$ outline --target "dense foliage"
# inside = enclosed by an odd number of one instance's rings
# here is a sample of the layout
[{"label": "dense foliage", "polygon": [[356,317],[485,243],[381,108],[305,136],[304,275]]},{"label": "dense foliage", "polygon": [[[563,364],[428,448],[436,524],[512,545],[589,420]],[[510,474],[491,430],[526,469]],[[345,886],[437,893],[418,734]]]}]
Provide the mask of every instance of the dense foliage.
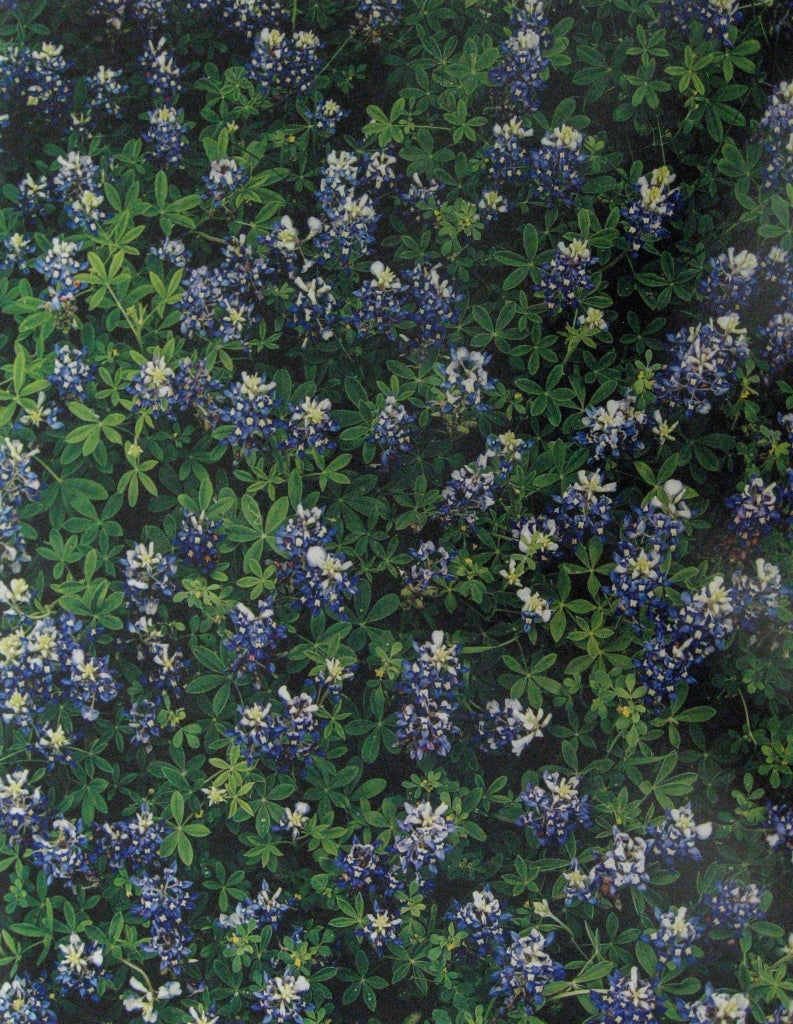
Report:
[{"label": "dense foliage", "polygon": [[0,12],[2,382],[0,386],[0,729],[0,1024],[85,1020],[211,1024],[577,1022],[793,1022],[793,707],[790,684],[793,499],[793,6],[732,0],[481,0],[179,0],[6,0]]}]

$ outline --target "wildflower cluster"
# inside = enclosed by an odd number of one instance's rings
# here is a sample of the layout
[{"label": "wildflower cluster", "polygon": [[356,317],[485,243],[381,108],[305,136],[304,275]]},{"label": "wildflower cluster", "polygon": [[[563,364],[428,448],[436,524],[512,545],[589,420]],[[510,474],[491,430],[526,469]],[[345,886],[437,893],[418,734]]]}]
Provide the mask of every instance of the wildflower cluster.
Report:
[{"label": "wildflower cluster", "polygon": [[793,884],[793,724],[789,680],[793,643],[793,232],[793,5],[727,0],[512,0],[507,4],[397,0],[98,0],[73,4],[0,2],[0,287],[3,335],[0,409],[0,1024],[56,1024],[94,1016],[106,1024],[326,1024],[330,1021],[483,1024],[502,1019],[603,1024],[792,1024],[793,962],[789,893]]}]

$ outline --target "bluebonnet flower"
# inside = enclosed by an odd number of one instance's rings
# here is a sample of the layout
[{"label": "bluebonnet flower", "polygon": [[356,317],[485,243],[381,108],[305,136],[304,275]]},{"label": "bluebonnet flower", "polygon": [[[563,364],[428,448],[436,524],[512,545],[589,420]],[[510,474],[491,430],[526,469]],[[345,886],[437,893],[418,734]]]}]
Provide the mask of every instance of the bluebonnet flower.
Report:
[{"label": "bluebonnet flower", "polygon": [[305,827],[310,818],[311,810],[310,805],[302,801],[297,801],[292,809],[288,807],[284,809],[282,816],[278,823],[272,826],[272,830],[278,832],[282,831],[289,832],[293,840],[299,838],[304,833]]},{"label": "bluebonnet flower", "polygon": [[692,513],[685,500],[685,487],[680,481],[671,478],[664,483],[660,492],[652,497],[644,507],[635,507],[623,523],[623,534],[627,541],[640,543],[645,549],[661,554],[674,548],[685,531],[685,524],[691,518]]},{"label": "bluebonnet flower", "polygon": [[406,346],[418,355],[424,355],[434,349],[438,349],[446,343],[450,332],[459,320],[459,304],[464,296],[455,292],[453,285],[442,276],[440,263],[430,266],[420,264],[410,271],[403,272],[401,276],[407,290],[405,298],[406,305],[411,306],[409,318],[413,323],[413,330],[406,340]]},{"label": "bluebonnet flower", "polygon": [[71,933],[68,942],[58,946],[60,956],[57,966],[57,981],[63,993],[75,992],[83,998],[89,998],[95,1001],[99,999],[98,986],[103,973],[102,969],[104,956],[102,947],[96,942],[84,942],[77,933]]},{"label": "bluebonnet flower", "polygon": [[73,764],[73,757],[68,747],[76,744],[77,734],[69,735],[61,725],[50,725],[46,724],[37,727],[37,737],[34,748],[37,754],[44,758],[50,768],[56,764]]},{"label": "bluebonnet flower", "polygon": [[675,357],[654,379],[653,390],[658,400],[672,410],[683,409],[688,416],[694,413],[705,415],[710,411],[713,400],[728,393],[735,384],[738,367],[749,355],[745,329],[741,327],[736,314],[729,314],[680,332],[668,337]]},{"label": "bluebonnet flower", "polygon": [[390,876],[388,866],[378,841],[370,842],[361,842],[357,836],[353,836],[349,849],[341,851],[333,861],[338,873],[335,879],[338,885],[353,892],[373,892],[390,887]]},{"label": "bluebonnet flower", "polygon": [[522,936],[515,932],[510,933],[512,941],[497,957],[499,968],[492,976],[494,983],[488,994],[502,1001],[505,1011],[518,1009],[529,1015],[543,1003],[543,990],[549,982],[563,979],[565,972],[563,966],[552,959],[546,948],[553,942],[554,933],[542,934],[534,928],[528,934]]},{"label": "bluebonnet flower", "polygon": [[118,563],[124,568],[125,584],[125,592],[135,608],[143,614],[151,616],[155,615],[162,597],[173,596],[176,561],[174,555],[164,555],[155,551],[153,543],[140,542],[126,552],[126,557]]},{"label": "bluebonnet flower", "polygon": [[543,299],[549,311],[553,313],[581,309],[581,296],[591,291],[593,283],[589,272],[598,261],[592,254],[585,242],[579,238],[567,243],[562,241],[557,244],[557,250],[550,261],[541,265],[541,281],[537,289],[537,296]]},{"label": "bluebonnet flower", "polygon": [[533,129],[525,127],[519,118],[513,117],[506,122],[493,125],[493,143],[483,151],[490,164],[490,171],[494,186],[498,188],[526,181],[529,175],[531,163],[530,153],[525,143],[533,134]]},{"label": "bluebonnet flower", "polygon": [[41,175],[36,179],[29,173],[18,183],[18,197],[17,202],[23,214],[41,214],[45,205],[52,200],[50,185],[46,176]]},{"label": "bluebonnet flower", "polygon": [[76,891],[75,881],[77,876],[87,876],[90,872],[88,853],[89,840],[83,831],[82,821],[71,822],[64,818],[56,818],[45,828],[33,835],[32,841],[33,851],[33,862],[44,871],[48,886],[55,881],[63,881],[72,891]]},{"label": "bluebonnet flower", "polygon": [[223,393],[230,399],[230,407],[222,409],[220,413],[221,422],[231,424],[233,428],[231,433],[224,439],[224,443],[242,447],[243,454],[255,450],[274,433],[281,423],[275,414],[280,403],[273,393],[277,383],[267,381],[262,375],[243,373],[240,381],[234,384]]},{"label": "bluebonnet flower", "polygon": [[45,393],[40,391],[34,403],[30,398],[20,400],[24,411],[20,413],[18,423],[35,429],[45,426],[51,429],[56,430],[63,428],[64,424],[59,418],[62,411],[57,404],[48,405]]},{"label": "bluebonnet flower", "polygon": [[414,173],[407,185],[398,195],[403,204],[402,214],[410,222],[418,226],[424,220],[433,215],[435,210],[439,209],[439,201],[445,186],[433,178],[425,185],[420,176]]},{"label": "bluebonnet flower", "polygon": [[285,425],[287,433],[285,445],[302,457],[308,449],[323,455],[333,450],[337,446],[329,434],[339,431],[339,425],[330,417],[331,405],[329,399],[318,399],[307,396],[297,404],[289,403],[288,407],[291,414]]},{"label": "bluebonnet flower", "polygon": [[306,235],[302,237],[291,218],[285,215],[275,221],[269,232],[265,235],[260,237],[258,241],[266,246],[283,261],[290,277],[296,276],[302,260],[302,266],[308,269],[310,263],[304,249],[323,229],[323,224],[318,218],[312,217],[308,218]]},{"label": "bluebonnet flower", "polygon": [[[321,262],[327,262],[335,257],[343,267],[348,267],[353,259],[369,253],[374,243],[374,229],[378,219],[378,215],[368,193],[355,191],[359,168],[356,161],[348,165],[329,166],[323,176],[320,189],[317,194],[326,219],[323,223],[323,230],[316,236],[315,249]],[[347,183],[345,177],[354,172],[357,178],[351,183]]]},{"label": "bluebonnet flower", "polygon": [[176,64],[174,51],[168,47],[165,38],[161,37],[156,43],[151,39],[147,40],[144,50],[137,62],[143,73],[144,79],[161,106],[172,106],[180,93],[184,70]]},{"label": "bluebonnet flower", "polygon": [[39,831],[44,827],[47,801],[39,786],[34,786],[29,782],[30,774],[29,769],[18,769],[0,779],[0,824],[9,842],[13,845],[19,844],[26,837]]},{"label": "bluebonnet flower", "polygon": [[276,543],[279,549],[292,558],[298,559],[305,556],[310,547],[332,541],[336,531],[323,522],[324,509],[316,506],[310,509],[303,508],[302,504],[297,504],[295,515],[276,531]]},{"label": "bluebonnet flower", "polygon": [[311,88],[319,68],[320,39],[311,31],[299,31],[290,37],[277,28],[264,28],[256,39],[249,66],[249,75],[265,96],[273,89],[290,97],[306,94]]},{"label": "bluebonnet flower", "polygon": [[3,246],[5,253],[0,259],[0,269],[5,271],[16,270],[25,276],[29,275],[29,261],[35,252],[35,244],[32,239],[19,232],[15,232],[3,240]]},{"label": "bluebonnet flower", "polygon": [[419,657],[403,661],[401,679],[399,686],[400,692],[411,693],[425,691],[436,698],[457,692],[465,686],[469,669],[461,663],[459,656],[461,651],[460,645],[446,643],[444,631],[437,630],[432,633],[430,640],[422,644],[414,642],[413,647]]},{"label": "bluebonnet flower", "polygon": [[71,150],[65,157],[60,155],[57,159],[58,169],[53,179],[53,187],[58,198],[62,201],[69,226],[75,228],[81,228],[94,233],[107,215],[101,208],[105,200],[101,187],[101,179],[100,170],[91,157]]},{"label": "bluebonnet flower", "polygon": [[86,357],[87,352],[85,348],[77,349],[67,344],[55,345],[55,359],[52,373],[46,379],[56,387],[60,398],[68,398],[84,401],[86,395],[85,384],[94,379],[96,374],[96,366],[87,362]]},{"label": "bluebonnet flower", "polygon": [[592,903],[596,903],[596,897],[590,887],[591,875],[582,869],[577,858],[573,858],[569,870],[561,874],[565,883],[564,890],[565,906],[568,907],[582,900]]},{"label": "bluebonnet flower", "polygon": [[330,285],[320,276],[306,280],[298,276],[293,280],[297,290],[288,311],[288,324],[302,338],[301,347],[305,348],[308,344],[328,340],[333,337],[337,301]]},{"label": "bluebonnet flower", "polygon": [[536,711],[524,708],[516,698],[507,698],[502,702],[491,700],[486,704],[485,712],[479,719],[478,730],[481,741],[486,748],[492,751],[498,751],[509,748],[518,757],[534,739],[544,737],[543,731],[551,721],[551,716],[541,708]]},{"label": "bluebonnet flower", "polygon": [[[793,857],[793,809],[785,805],[773,803],[769,801],[766,808],[766,818],[763,825],[772,831],[766,833],[766,841],[771,849],[781,849],[789,851]],[[2,793],[0,789],[0,802],[2,799]]]},{"label": "bluebonnet flower", "polygon": [[793,1000],[786,1005],[782,1004],[773,1012],[772,1016],[767,1018],[766,1024],[793,1024]]},{"label": "bluebonnet flower", "polygon": [[180,983],[172,981],[160,986],[155,990],[150,988],[136,976],[130,976],[129,985],[134,992],[123,999],[124,1008],[129,1012],[140,1011],[141,1016],[147,1024],[152,1024],[158,1018],[157,1002],[167,1001],[180,995],[182,991]]},{"label": "bluebonnet flower", "polygon": [[258,602],[256,613],[240,602],[229,614],[235,630],[234,635],[223,643],[225,648],[236,653],[232,668],[232,672],[257,675],[260,670],[275,676],[276,668],[272,656],[276,653],[279,645],[286,639],[287,633],[286,626],[276,624],[272,596]]},{"label": "bluebonnet flower", "polygon": [[763,187],[768,191],[781,191],[793,178],[793,152],[790,147],[790,138],[793,131],[793,82],[781,82],[772,93],[770,102],[760,122],[761,137],[768,162],[762,173]]},{"label": "bluebonnet flower", "polygon": [[448,804],[440,803],[435,809],[427,800],[415,805],[404,803],[405,817],[397,823],[398,829],[406,834],[396,840],[394,847],[400,858],[400,865],[403,872],[411,868],[417,872],[426,867],[431,874],[437,873],[438,863],[445,859],[448,838],[458,829],[448,814]]},{"label": "bluebonnet flower", "polygon": [[3,500],[18,508],[24,503],[38,499],[41,484],[38,476],[31,464],[39,449],[28,449],[21,440],[6,437],[0,444],[0,490]]},{"label": "bluebonnet flower", "polygon": [[555,520],[548,516],[543,515],[538,517],[530,516],[521,520],[513,534],[518,541],[518,548],[521,553],[541,564],[547,564],[560,554],[559,543],[557,539],[557,525]]},{"label": "bluebonnet flower", "polygon": [[493,223],[503,214],[509,211],[513,207],[508,199],[495,189],[486,188],[483,192],[477,204],[477,209],[483,224],[486,225]]},{"label": "bluebonnet flower", "polygon": [[360,176],[360,184],[376,196],[387,191],[391,191],[397,180],[396,166],[397,162],[396,156],[388,149],[367,152],[363,156],[363,164]]},{"label": "bluebonnet flower", "polygon": [[160,735],[161,729],[157,716],[161,706],[161,699],[154,700],[142,699],[133,702],[128,711],[124,712],[124,716],[127,720],[128,727],[132,729],[131,743],[142,746],[147,750],[151,748],[152,740]]},{"label": "bluebonnet flower", "polygon": [[778,568],[761,557],[754,562],[755,575],[751,576],[737,570],[732,577],[731,599],[736,617],[742,628],[752,631],[756,628],[757,620],[763,616],[776,617],[783,596],[787,592],[783,585],[781,574]]},{"label": "bluebonnet flower", "polygon": [[662,913],[658,908],[653,909],[658,924],[654,931],[641,937],[651,945],[656,954],[660,967],[670,964],[674,967],[679,967],[685,963],[693,962],[695,958],[693,946],[700,936],[701,928],[697,918],[689,916],[688,908],[681,906]]},{"label": "bluebonnet flower", "polygon": [[739,7],[738,0],[663,0],[660,10],[661,19],[664,23],[675,26],[683,35],[687,36],[693,23],[698,22],[703,26],[705,37],[720,42],[725,48],[732,45],[729,32],[731,27],[742,23],[743,15]]},{"label": "bluebonnet flower", "polygon": [[580,776],[563,777],[557,772],[546,771],[542,774],[542,783],[529,784],[520,794],[520,799],[524,806],[524,813],[516,819],[516,824],[527,827],[537,839],[542,847],[553,843],[563,845],[570,834],[577,828],[587,828],[591,826],[588,797],[579,794]]},{"label": "bluebonnet flower", "polygon": [[709,1024],[713,1022],[720,1024],[747,1024],[750,1005],[749,999],[742,993],[727,994],[714,991],[713,986],[708,982],[704,995],[694,1002],[686,1004],[681,1000],[677,999],[677,1009],[684,1024]]},{"label": "bluebonnet flower", "polygon": [[403,297],[406,291],[406,286],[391,269],[378,260],[370,265],[371,276],[363,285],[353,292],[353,296],[361,304],[346,319],[356,330],[396,338],[396,325],[408,316],[403,307]]},{"label": "bluebonnet flower", "polygon": [[731,931],[740,936],[752,921],[761,919],[766,915],[761,906],[761,901],[766,892],[753,883],[743,885],[730,877],[718,882],[715,892],[704,895],[701,901],[700,916],[709,929],[721,929]]},{"label": "bluebonnet flower", "polygon": [[202,179],[205,197],[209,199],[214,207],[219,205],[229,193],[238,188],[248,180],[248,173],[246,168],[239,166],[235,159],[223,158],[225,159],[211,161],[209,172]]},{"label": "bluebonnet flower", "polygon": [[248,763],[252,764],[260,757],[272,757],[281,765],[290,767],[296,763],[306,766],[311,764],[312,754],[318,749],[319,733],[316,716],[317,706],[306,692],[293,698],[284,685],[278,692],[284,711],[281,715],[274,712],[271,702],[264,705],[256,703],[250,706],[239,708],[240,715],[236,728],[227,732],[241,747]]},{"label": "bluebonnet flower", "polygon": [[189,944],[192,939],[192,932],[185,925],[184,914],[195,906],[196,896],[189,893],[192,883],[179,880],[176,875],[176,865],[164,866],[161,873],[151,874],[145,871],[131,878],[132,883],[139,891],[139,902],[132,907],[132,913],[148,921],[150,933],[149,939],[143,943],[144,950],[158,954],[160,970],[180,974],[183,959],[189,954]]},{"label": "bluebonnet flower", "polygon": [[351,28],[351,32],[358,34],[366,41],[372,43],[379,43],[384,29],[395,25],[400,22],[404,7],[402,0],[358,0],[354,13],[355,19],[355,25]]},{"label": "bluebonnet flower", "polygon": [[68,661],[68,676],[64,679],[66,691],[69,699],[79,711],[83,719],[93,722],[100,715],[96,702],[109,703],[116,697],[120,689],[120,683],[116,676],[108,669],[109,657],[99,658],[87,656],[83,650],[78,647],[72,651]]},{"label": "bluebonnet flower", "polygon": [[568,486],[561,496],[554,496],[552,506],[552,517],[556,524],[560,547],[579,543],[590,536],[602,536],[611,519],[612,499],[608,496],[616,490],[616,484],[605,480],[603,473],[599,471],[590,472],[579,470],[575,483]]},{"label": "bluebonnet flower", "polygon": [[218,922],[223,929],[235,928],[253,921],[258,929],[267,926],[277,929],[285,913],[294,906],[295,900],[291,898],[282,898],[282,887],[271,890],[267,881],[263,879],[258,892],[254,897],[246,897],[242,902],[238,902],[232,914],[220,914]]},{"label": "bluebonnet flower", "polygon": [[498,459],[500,472],[499,476],[503,480],[511,473],[518,463],[522,462],[523,456],[532,446],[532,442],[519,438],[511,431],[507,431],[499,435],[488,436],[486,440],[487,447],[486,452],[489,459]]},{"label": "bluebonnet flower", "polygon": [[54,237],[48,251],[35,261],[35,267],[47,280],[47,295],[51,308],[57,312],[62,308],[68,308],[75,298],[88,285],[75,281],[75,275],[88,268],[88,263],[78,258],[82,248],[81,243],[62,240],[58,237]]},{"label": "bluebonnet flower", "polygon": [[438,511],[438,520],[446,523],[459,522],[461,526],[476,529],[480,516],[494,506],[497,483],[496,475],[490,468],[490,460],[487,453],[478,456],[474,465],[467,465],[452,472],[448,483],[441,491],[442,503]]},{"label": "bluebonnet flower", "polygon": [[529,177],[539,198],[545,201],[549,206],[559,203],[571,206],[585,181],[580,169],[589,157],[582,151],[584,136],[571,126],[564,124],[545,133],[541,140],[540,148],[530,151],[531,167]]},{"label": "bluebonnet flower", "polygon": [[211,377],[204,361],[185,357],[178,362],[173,381],[173,407],[187,411],[193,411],[199,414],[206,430],[213,429],[220,421],[220,411],[214,399],[214,393],[222,388],[222,385]]},{"label": "bluebonnet flower", "polygon": [[417,549],[407,549],[414,560],[410,567],[408,578],[410,587],[419,593],[432,592],[436,583],[451,581],[454,577],[448,568],[450,561],[456,553],[447,551],[444,547],[435,545],[433,541],[426,541],[421,543]]},{"label": "bluebonnet flower", "polygon": [[624,223],[624,228],[632,253],[636,254],[650,242],[666,237],[669,233],[667,225],[680,206],[680,189],[671,187],[677,176],[666,166],[661,166],[650,172],[649,176],[641,175],[633,186],[636,196],[627,207],[620,210]]},{"label": "bluebonnet flower", "polygon": [[511,103],[524,108],[528,112],[535,112],[540,106],[540,94],[547,84],[541,77],[550,60],[543,55],[543,49],[548,43],[547,21],[541,0],[523,0],[522,5],[516,8],[510,19],[511,35],[499,44],[502,59],[489,73],[490,80],[497,85],[504,86]]},{"label": "bluebonnet flower", "polygon": [[436,700],[430,697],[424,692],[418,692],[403,703],[396,716],[395,738],[397,745],[406,747],[411,759],[420,761],[426,753],[434,753],[444,757],[451,751],[451,736],[460,732],[451,720],[451,716],[458,706],[446,700]]},{"label": "bluebonnet flower", "polygon": [[785,304],[793,286],[793,253],[778,245],[773,245],[763,254],[759,258],[758,269],[764,285],[775,293],[780,303]]},{"label": "bluebonnet flower", "polygon": [[169,166],[179,166],[188,148],[186,137],[188,128],[184,121],[184,111],[168,105],[155,106],[147,112],[148,127],[142,134],[142,140],[151,147],[155,159]]},{"label": "bluebonnet flower", "polygon": [[39,49],[25,49],[22,53],[22,85],[25,107],[36,108],[49,118],[56,119],[65,111],[71,101],[73,86],[63,77],[72,64],[63,57],[63,45],[43,41]]},{"label": "bluebonnet flower", "polygon": [[[227,26],[242,34],[249,40],[258,34],[265,25],[272,25],[286,27],[289,20],[289,15],[284,6],[277,0],[222,0],[219,4],[220,12],[224,22]],[[206,0],[192,0],[193,3],[202,3]]]},{"label": "bluebonnet flower", "polygon": [[470,900],[462,905],[456,900],[452,900],[451,909],[446,915],[449,920],[453,921],[456,927],[466,932],[468,938],[473,944],[478,955],[503,949],[505,941],[504,925],[511,919],[511,915],[504,911],[498,898],[493,894],[489,885],[485,885],[482,891],[474,891]]},{"label": "bluebonnet flower", "polygon": [[343,551],[330,553],[322,545],[316,544],[309,547],[305,554],[305,560],[292,570],[292,583],[298,593],[297,600],[298,605],[310,611],[313,616],[323,611],[333,613],[343,620],[345,616],[345,601],[356,594],[358,590],[358,578],[349,574],[353,562],[347,560]]},{"label": "bluebonnet flower", "polygon": [[387,395],[383,409],[374,421],[369,441],[380,448],[380,464],[385,470],[400,464],[401,456],[411,451],[413,447],[409,426],[416,421],[415,415],[409,413],[403,404],[397,402],[395,395]]},{"label": "bluebonnet flower", "polygon": [[0,1019],[5,1024],[57,1024],[57,1017],[51,1006],[45,985],[41,980],[33,980],[26,974],[14,976],[12,980],[4,982],[0,988]]},{"label": "bluebonnet flower", "polygon": [[665,811],[665,818],[660,826],[650,825],[647,830],[647,855],[659,857],[668,865],[672,865],[678,860],[690,859],[696,861],[701,860],[701,853],[696,844],[698,840],[707,839],[712,833],[712,823],[695,823],[690,803],[680,808],[670,808]]},{"label": "bluebonnet flower", "polygon": [[711,315],[718,316],[728,312],[738,313],[744,308],[759,286],[758,258],[746,249],[738,252],[731,246],[727,251],[710,260],[710,269],[708,275],[698,286],[706,309]]},{"label": "bluebonnet flower", "polygon": [[216,334],[215,312],[223,296],[223,284],[219,274],[205,266],[189,269],[183,280],[183,292],[178,304],[182,317],[180,328],[182,334],[191,339],[196,335],[212,335]]},{"label": "bluebonnet flower", "polygon": [[490,361],[490,355],[482,352],[470,350],[462,346],[451,349],[451,359],[442,369],[444,380],[442,387],[444,397],[441,411],[445,413],[457,411],[467,406],[480,412],[489,408],[484,399],[485,393],[493,390],[496,382],[490,378],[485,368]]},{"label": "bluebonnet flower", "polygon": [[156,356],[143,364],[126,389],[133,398],[132,411],[147,409],[157,413],[170,414],[175,398],[173,383],[175,372],[162,356]]},{"label": "bluebonnet flower", "polygon": [[590,447],[592,451],[591,460],[600,463],[610,459],[616,460],[636,456],[645,447],[640,437],[640,428],[646,421],[646,414],[636,408],[637,396],[629,392],[623,399],[610,399],[605,405],[587,409],[582,419],[583,430],[575,435],[575,440]]},{"label": "bluebonnet flower", "polygon": [[587,886],[590,898],[599,895],[615,898],[620,889],[627,886],[642,891],[646,888],[648,877],[646,866],[647,843],[642,837],[630,835],[620,830],[618,826],[613,826],[613,845],[604,853],[590,871],[587,880]]},{"label": "bluebonnet flower", "polygon": [[310,989],[309,981],[303,976],[295,974],[288,968],[282,976],[270,976],[264,973],[262,990],[254,993],[255,999],[251,1009],[262,1015],[261,1024],[303,1024],[303,1014],[309,1012],[313,1007],[306,1002],[305,995]]},{"label": "bluebonnet flower", "polygon": [[88,114],[92,118],[97,114],[103,114],[116,119],[120,118],[122,113],[120,99],[128,91],[128,87],[123,81],[123,72],[100,65],[95,73],[86,77],[85,81],[88,94],[87,105]]},{"label": "bluebonnet flower", "polygon": [[552,616],[552,610],[549,602],[538,593],[527,587],[517,590],[517,596],[522,602],[521,614],[524,632],[529,633],[533,625],[537,623],[548,623]]},{"label": "bluebonnet flower", "polygon": [[386,943],[391,943],[402,946],[402,941],[399,936],[402,919],[395,914],[383,908],[375,901],[374,906],[374,913],[367,914],[363,925],[355,931],[356,936],[368,939],[372,944],[377,954],[381,955]]},{"label": "bluebonnet flower", "polygon": [[217,565],[219,559],[218,544],[225,538],[219,529],[221,522],[209,519],[203,511],[197,515],[183,508],[181,524],[174,542],[178,554],[190,564],[205,573],[211,572]]},{"label": "bluebonnet flower", "polygon": [[627,977],[616,971],[608,976],[608,989],[604,993],[594,990],[590,990],[590,997],[597,1009],[601,1024],[655,1024],[662,1012],[663,1002],[656,993],[652,982],[639,980],[638,968],[632,967],[630,973]]},{"label": "bluebonnet flower", "polygon": [[107,857],[109,867],[113,870],[127,869],[132,874],[149,865],[159,863],[159,849],[163,841],[172,831],[165,823],[156,819],[145,800],[131,817],[100,825],[95,834],[96,849]]},{"label": "bluebonnet flower", "polygon": [[610,573],[610,586],[604,589],[616,598],[618,611],[634,619],[641,609],[649,604],[658,590],[667,584],[667,579],[660,567],[662,554],[657,550],[648,550],[629,541],[620,541],[613,555],[614,568]]},{"label": "bluebonnet flower", "polygon": [[153,246],[148,250],[149,254],[159,259],[165,264],[169,264],[174,267],[184,269],[186,267],[191,254],[187,249],[183,241],[166,237],[159,245]]},{"label": "bluebonnet flower", "polygon": [[765,326],[760,328],[758,333],[763,340],[761,354],[767,361],[773,374],[781,373],[793,360],[793,312],[786,311],[773,317]]},{"label": "bluebonnet flower", "polygon": [[316,129],[326,132],[330,135],[334,135],[341,120],[349,115],[349,111],[344,110],[334,99],[319,100],[315,107],[307,115],[308,120]]}]

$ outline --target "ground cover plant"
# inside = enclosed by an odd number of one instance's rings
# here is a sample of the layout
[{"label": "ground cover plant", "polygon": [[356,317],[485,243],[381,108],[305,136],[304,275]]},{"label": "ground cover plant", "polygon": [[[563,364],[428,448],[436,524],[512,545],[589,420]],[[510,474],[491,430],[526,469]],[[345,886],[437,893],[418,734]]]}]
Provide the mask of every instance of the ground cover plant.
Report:
[{"label": "ground cover plant", "polygon": [[4,1024],[161,1021],[165,1024],[399,1024],[793,1022],[793,708],[790,685],[793,494],[793,6],[732,0],[360,0],[73,0],[6,0],[0,11],[0,334],[0,604],[0,1021]]}]

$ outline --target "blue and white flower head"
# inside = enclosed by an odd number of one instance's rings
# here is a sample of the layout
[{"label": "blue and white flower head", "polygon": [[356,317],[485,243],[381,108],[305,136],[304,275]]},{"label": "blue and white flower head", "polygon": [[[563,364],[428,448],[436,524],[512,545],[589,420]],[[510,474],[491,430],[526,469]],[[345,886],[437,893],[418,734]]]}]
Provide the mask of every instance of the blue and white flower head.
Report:
[{"label": "blue and white flower head", "polygon": [[655,907],[654,913],[658,923],[656,929],[648,935],[641,936],[653,947],[661,967],[670,964],[674,967],[679,967],[686,962],[693,962],[695,958],[693,946],[701,934],[702,930],[700,922],[695,917],[691,917],[688,907],[683,906],[664,912]]},{"label": "blue and white flower head", "polygon": [[63,992],[75,991],[84,998],[99,999],[98,987],[102,974],[104,954],[101,946],[95,942],[86,943],[77,933],[71,933],[68,942],[58,945],[60,956],[57,967],[59,984]]},{"label": "blue and white flower head", "polygon": [[452,833],[458,829],[448,813],[449,809],[448,804],[440,803],[435,809],[427,800],[415,805],[404,803],[405,818],[397,822],[398,828],[406,834],[395,842],[394,847],[401,857],[401,867],[404,872],[410,867],[417,872],[426,867],[432,874],[437,873],[438,863],[445,859],[447,841]]},{"label": "blue and white flower head", "polygon": [[181,995],[182,991],[180,983],[173,981],[160,986],[156,990],[151,988],[136,976],[132,976],[128,982],[134,994],[126,996],[123,1001],[124,1008],[131,1013],[138,1011],[145,1024],[153,1024],[158,1018],[159,1011],[156,1005],[160,1002],[168,1001]]},{"label": "blue and white flower head", "polygon": [[652,982],[640,980],[637,967],[632,967],[627,977],[616,971],[608,976],[608,990],[604,993],[592,990],[589,995],[600,1014],[600,1024],[656,1024],[663,1009],[663,1002],[656,993]]},{"label": "blue and white flower head", "polygon": [[749,999],[742,993],[728,993],[716,992],[711,984],[707,984],[705,994],[697,1001],[686,1004],[681,1000],[677,1000],[677,1008],[685,1024],[711,1024],[716,1021],[720,1024],[747,1024],[750,1005]]},{"label": "blue and white flower head", "polygon": [[4,982],[0,989],[0,1019],[5,1024],[57,1024],[57,1018],[51,1007],[50,999],[44,984],[41,980],[33,980],[26,974],[14,976],[12,980]]},{"label": "blue and white flower head", "polygon": [[523,707],[517,698],[507,698],[502,702],[491,700],[486,704],[485,714],[479,721],[478,727],[480,738],[488,750],[495,751],[510,748],[514,755],[520,756],[528,745],[535,740],[544,736],[544,730],[550,723],[552,716],[541,708],[535,710]]},{"label": "blue and white flower head", "polygon": [[310,989],[310,983],[304,976],[295,974],[288,968],[283,976],[269,976],[265,974],[263,978],[263,989],[254,993],[255,999],[251,1009],[262,1015],[262,1024],[302,1024],[303,1014],[313,1008],[306,1002],[305,995]]}]

